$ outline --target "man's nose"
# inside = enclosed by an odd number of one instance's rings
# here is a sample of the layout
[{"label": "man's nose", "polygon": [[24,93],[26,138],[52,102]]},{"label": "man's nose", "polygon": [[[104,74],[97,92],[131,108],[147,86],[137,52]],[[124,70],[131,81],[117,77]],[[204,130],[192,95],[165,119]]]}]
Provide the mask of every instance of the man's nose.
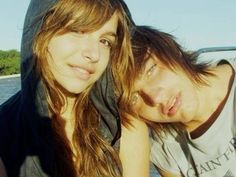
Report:
[{"label": "man's nose", "polygon": [[164,89],[162,88],[152,88],[148,86],[146,86],[146,87],[140,90],[139,95],[141,96],[145,103],[151,106],[156,106],[154,105],[161,104],[164,100]]}]

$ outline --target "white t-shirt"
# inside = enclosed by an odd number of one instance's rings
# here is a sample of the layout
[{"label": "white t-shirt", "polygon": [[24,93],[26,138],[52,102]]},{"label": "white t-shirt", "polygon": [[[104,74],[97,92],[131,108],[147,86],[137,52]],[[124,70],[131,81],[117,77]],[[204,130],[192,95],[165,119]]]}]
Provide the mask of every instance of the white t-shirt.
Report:
[{"label": "white t-shirt", "polygon": [[[151,138],[151,161],[159,168],[165,171],[178,175],[183,175],[187,177],[194,177],[195,174],[189,159],[190,159],[192,153],[192,158],[193,158],[200,176],[203,177],[236,177],[236,112],[234,112],[234,108],[236,105],[234,98],[236,83],[235,77],[226,103],[222,111],[218,117],[208,130],[204,134],[199,137],[195,139],[191,139],[189,133],[184,140],[183,136],[178,135],[177,132],[167,133],[164,136],[161,140],[154,135]],[[227,60],[232,66],[236,71],[236,58],[231,60]],[[187,145],[185,140],[186,140],[187,138]]]}]

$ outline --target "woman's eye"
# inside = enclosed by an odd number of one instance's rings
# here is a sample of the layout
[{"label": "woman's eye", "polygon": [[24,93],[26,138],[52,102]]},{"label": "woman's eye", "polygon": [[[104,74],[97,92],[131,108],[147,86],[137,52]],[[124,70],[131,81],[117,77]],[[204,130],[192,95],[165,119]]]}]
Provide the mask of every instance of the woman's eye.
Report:
[{"label": "woman's eye", "polygon": [[112,44],[109,40],[105,39],[101,39],[100,42],[107,47],[111,48],[112,46]]},{"label": "woman's eye", "polygon": [[156,64],[154,64],[148,69],[147,74],[147,76],[150,76],[152,74],[156,67]]},{"label": "woman's eye", "polygon": [[136,92],[132,94],[130,103],[132,104],[130,105],[134,105],[138,102],[139,96],[138,92]]}]

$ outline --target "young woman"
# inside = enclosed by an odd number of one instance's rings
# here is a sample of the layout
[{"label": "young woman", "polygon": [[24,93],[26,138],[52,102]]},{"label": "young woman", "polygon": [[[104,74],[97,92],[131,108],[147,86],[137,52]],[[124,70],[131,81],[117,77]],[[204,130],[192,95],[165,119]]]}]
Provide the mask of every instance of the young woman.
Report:
[{"label": "young woman", "polygon": [[[236,176],[236,170],[235,166],[236,160],[236,132],[235,91],[236,83],[235,79],[236,59],[228,60],[222,60],[215,63],[199,63],[195,57],[190,52],[184,51],[180,45],[175,41],[171,35],[145,26],[138,26],[132,37],[133,54],[135,60],[134,77],[132,77],[133,88],[131,91],[131,99],[132,115],[140,120],[144,120],[151,128],[150,153],[147,145],[139,144],[142,151],[139,158],[143,158],[147,161],[144,157],[150,155],[152,161],[162,175],[167,177],[180,176],[193,177],[197,176],[210,177]],[[147,129],[143,128],[140,131],[136,130],[140,134],[148,134]],[[147,136],[143,136],[143,140],[147,141]],[[139,139],[138,142],[143,141]]]},{"label": "young woman", "polygon": [[116,77],[114,81],[118,84],[123,79],[122,74],[126,73],[127,67],[131,62],[130,51],[129,29],[130,25],[127,8],[122,0],[55,0],[47,1],[31,0],[26,16],[22,40],[22,48],[21,52],[22,58],[21,67],[22,89],[0,107],[0,145],[1,171],[6,169],[8,177],[23,176],[35,176],[76,177],[80,176],[95,177],[116,177],[121,176],[121,167],[117,153],[106,139],[112,140],[116,134],[115,130],[110,131],[109,122],[104,122],[89,99],[89,94],[93,85],[104,72],[108,65]]}]

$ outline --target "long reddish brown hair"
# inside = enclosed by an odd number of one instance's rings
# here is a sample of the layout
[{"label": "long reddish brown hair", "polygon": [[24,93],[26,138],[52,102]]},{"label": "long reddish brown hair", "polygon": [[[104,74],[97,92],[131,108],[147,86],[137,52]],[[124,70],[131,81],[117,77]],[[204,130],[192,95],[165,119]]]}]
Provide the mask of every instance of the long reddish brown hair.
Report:
[{"label": "long reddish brown hair", "polygon": [[[118,38],[115,46],[112,50],[110,59],[115,82],[118,85],[122,82],[124,73],[126,73],[132,63],[130,39],[129,38],[129,30],[130,22],[123,5],[125,3],[121,0],[60,0],[45,14],[45,20],[34,42],[34,55],[36,56],[37,68],[43,79],[45,86],[45,91],[47,96],[52,119],[52,125],[54,133],[56,159],[55,170],[55,176],[68,177],[86,176],[91,177],[99,176],[106,177],[117,177],[121,176],[121,165],[116,151],[106,142],[102,138],[98,132],[99,121],[99,115],[88,98],[88,94],[91,88],[90,87],[78,95],[75,105],[75,128],[73,134],[72,142],[70,142],[66,136],[65,129],[65,123],[60,116],[63,107],[66,103],[64,96],[60,89],[60,85],[58,84],[50,71],[47,59],[48,53],[48,45],[50,40],[54,37],[71,31],[93,31],[98,29],[109,20],[115,12],[118,16],[118,27],[117,34]],[[70,144],[72,143],[76,151],[74,154]],[[123,89],[117,87],[117,93]]]}]

